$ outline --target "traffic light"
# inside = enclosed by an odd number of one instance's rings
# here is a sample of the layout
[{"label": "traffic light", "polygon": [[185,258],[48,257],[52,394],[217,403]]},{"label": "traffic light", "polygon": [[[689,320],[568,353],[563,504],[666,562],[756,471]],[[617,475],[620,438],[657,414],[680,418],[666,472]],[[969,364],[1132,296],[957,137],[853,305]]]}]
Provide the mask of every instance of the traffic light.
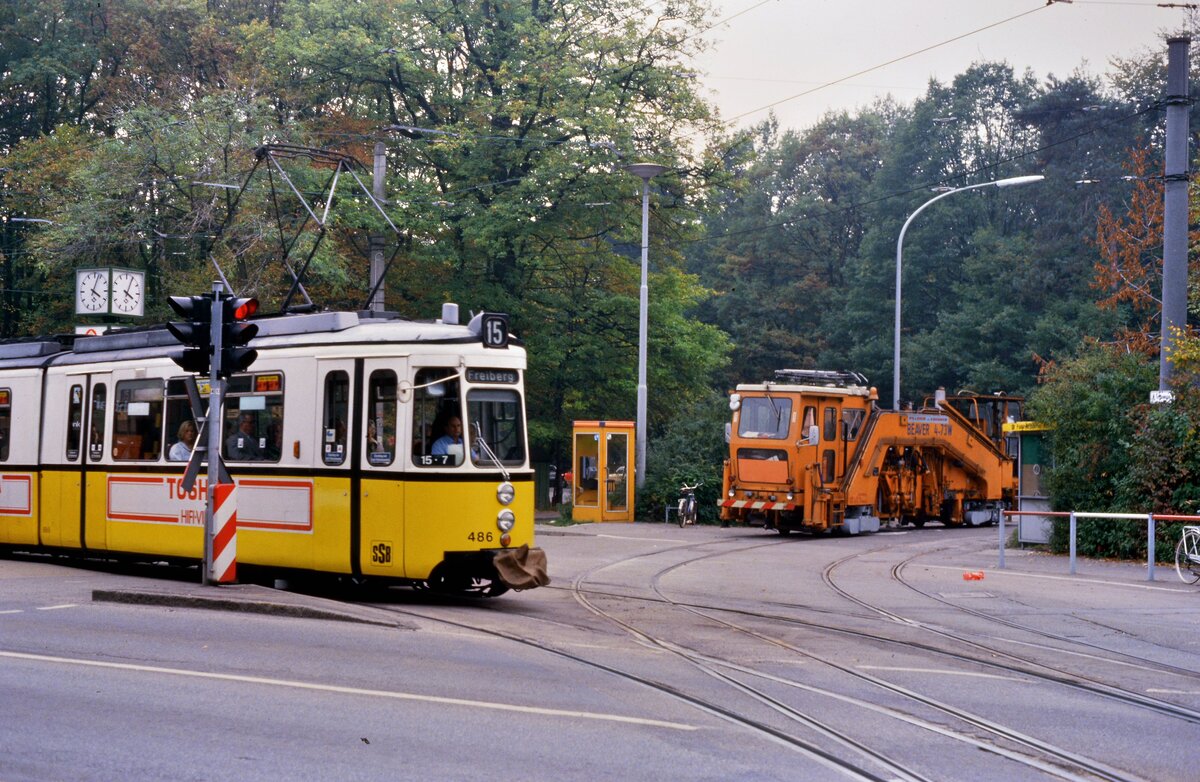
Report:
[{"label": "traffic light", "polygon": [[243,322],[258,311],[258,299],[230,297],[222,299],[222,346],[219,373],[220,377],[227,377],[234,373],[246,370],[257,359],[257,351],[245,346],[259,331],[257,324]]},{"label": "traffic light", "polygon": [[169,298],[170,307],[187,322],[167,322],[167,328],[185,347],[180,356],[172,358],[186,372],[204,375],[209,373],[211,357],[213,353],[211,335],[212,295],[194,295],[192,296],[173,296]]}]

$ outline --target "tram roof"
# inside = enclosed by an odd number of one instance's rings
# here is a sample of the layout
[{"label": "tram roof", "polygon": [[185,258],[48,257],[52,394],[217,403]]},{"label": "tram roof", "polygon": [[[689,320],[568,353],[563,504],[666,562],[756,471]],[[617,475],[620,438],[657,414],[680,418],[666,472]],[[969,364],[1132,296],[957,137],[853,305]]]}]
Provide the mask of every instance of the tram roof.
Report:
[{"label": "tram roof", "polygon": [[[482,340],[477,319],[465,325],[428,321],[405,320],[390,314],[343,312],[318,313],[269,317],[252,320],[260,329],[249,345],[260,348],[277,348],[291,345],[387,343],[408,344],[459,344],[476,343]],[[51,364],[72,364],[101,360],[170,357],[184,347],[162,324],[151,326],[117,330],[97,336],[48,338],[44,337],[0,343],[0,368],[39,367]],[[510,344],[521,346],[520,340],[510,337]]]}]

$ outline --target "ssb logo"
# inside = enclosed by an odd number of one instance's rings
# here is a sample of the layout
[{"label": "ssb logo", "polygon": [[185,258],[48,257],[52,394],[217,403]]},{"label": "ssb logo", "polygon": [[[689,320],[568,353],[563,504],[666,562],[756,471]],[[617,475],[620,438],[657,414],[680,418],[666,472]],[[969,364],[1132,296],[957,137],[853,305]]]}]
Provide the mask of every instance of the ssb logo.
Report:
[{"label": "ssb logo", "polygon": [[392,562],[392,552],[393,548],[390,541],[372,541],[371,550],[371,560],[373,564],[387,566],[391,566]]}]

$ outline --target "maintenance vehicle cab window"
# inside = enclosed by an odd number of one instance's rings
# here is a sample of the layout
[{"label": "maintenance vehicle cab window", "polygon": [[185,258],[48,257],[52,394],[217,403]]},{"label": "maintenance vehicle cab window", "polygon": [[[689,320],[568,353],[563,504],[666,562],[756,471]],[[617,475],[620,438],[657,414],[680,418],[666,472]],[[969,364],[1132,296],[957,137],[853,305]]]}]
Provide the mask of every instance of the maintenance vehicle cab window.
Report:
[{"label": "maintenance vehicle cab window", "polygon": [[745,397],[741,404],[738,435],[742,437],[751,438],[784,439],[788,436],[792,414],[792,399],[765,397]]}]

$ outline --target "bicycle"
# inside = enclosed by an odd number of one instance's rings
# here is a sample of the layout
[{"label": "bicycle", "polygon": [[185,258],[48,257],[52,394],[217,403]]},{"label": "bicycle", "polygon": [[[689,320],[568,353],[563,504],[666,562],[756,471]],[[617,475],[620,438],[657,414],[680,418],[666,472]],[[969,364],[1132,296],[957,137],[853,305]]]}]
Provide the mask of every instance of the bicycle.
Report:
[{"label": "bicycle", "polygon": [[689,487],[685,482],[681,487],[681,496],[678,502],[677,522],[681,528],[685,526],[695,525],[697,518],[697,505],[694,490],[701,485],[701,482]]},{"label": "bicycle", "polygon": [[1184,526],[1181,538],[1176,548],[1175,565],[1178,576],[1184,583],[1193,584],[1200,580],[1200,526],[1189,526]]}]

